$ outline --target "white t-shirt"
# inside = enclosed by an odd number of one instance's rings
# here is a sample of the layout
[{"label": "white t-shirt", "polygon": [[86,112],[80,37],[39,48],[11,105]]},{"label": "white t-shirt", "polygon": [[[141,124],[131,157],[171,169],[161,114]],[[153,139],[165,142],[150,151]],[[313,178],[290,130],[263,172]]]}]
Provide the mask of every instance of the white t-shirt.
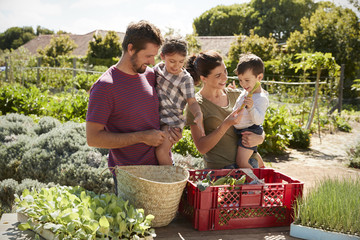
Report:
[{"label": "white t-shirt", "polygon": [[[243,110],[243,115],[239,124],[233,126],[237,129],[241,129],[249,127],[255,124],[259,125],[263,124],[266,112],[267,107],[268,109],[269,103],[268,96],[268,92],[262,89],[263,90],[259,93],[254,93],[252,97],[254,103],[252,108],[250,109],[245,108],[244,112]],[[237,100],[234,106],[233,110],[240,108],[240,107],[243,103],[245,98],[248,94],[248,92],[244,90],[243,90]]]}]

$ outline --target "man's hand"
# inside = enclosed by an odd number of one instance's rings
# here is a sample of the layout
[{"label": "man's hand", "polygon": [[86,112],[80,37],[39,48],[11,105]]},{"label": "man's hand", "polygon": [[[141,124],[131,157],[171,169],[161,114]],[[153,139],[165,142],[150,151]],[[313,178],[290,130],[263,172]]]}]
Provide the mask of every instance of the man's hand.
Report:
[{"label": "man's hand", "polygon": [[162,144],[165,138],[165,134],[166,135],[164,131],[152,129],[152,130],[143,131],[144,136],[143,141],[144,144],[151,146],[156,147]]}]

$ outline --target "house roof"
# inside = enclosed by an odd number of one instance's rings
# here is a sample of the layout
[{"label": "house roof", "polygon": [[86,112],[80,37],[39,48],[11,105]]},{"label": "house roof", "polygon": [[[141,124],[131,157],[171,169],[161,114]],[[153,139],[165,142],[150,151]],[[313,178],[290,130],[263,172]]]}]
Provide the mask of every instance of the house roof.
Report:
[{"label": "house roof", "polygon": [[[83,35],[73,34],[69,34],[70,38],[76,43],[78,47],[74,49],[75,50],[71,53],[74,55],[79,56],[85,56],[87,52],[89,42],[93,40],[93,35],[100,35],[104,38],[108,31],[104,30],[96,30],[89,33]],[[44,49],[47,44],[48,46],[53,35],[39,35],[39,36],[35,38],[23,45],[26,49],[28,49],[31,54],[36,55],[39,48]],[[125,33],[119,32],[117,32],[118,35],[120,39],[120,43],[123,40]]]},{"label": "house roof", "polygon": [[238,36],[198,36],[197,38],[201,46],[202,51],[210,50],[214,50],[220,53],[224,56],[227,56],[229,52],[231,44],[236,41],[237,37]]},{"label": "house roof", "polygon": [[[210,50],[214,50],[220,52],[223,56],[227,56],[231,45],[236,39],[236,36],[198,36],[197,38],[201,46],[202,51]],[[92,41],[94,34],[98,34],[104,37],[108,31],[106,30],[96,30],[89,33],[82,35],[73,34],[69,34],[70,38],[74,40],[78,47],[73,50],[72,54],[78,56],[85,56],[87,52],[89,42]],[[44,49],[47,44],[48,46],[53,35],[40,35],[23,45],[23,47],[27,48],[31,54],[36,55],[39,48]],[[121,32],[117,32],[117,33],[122,43],[125,33]]]}]

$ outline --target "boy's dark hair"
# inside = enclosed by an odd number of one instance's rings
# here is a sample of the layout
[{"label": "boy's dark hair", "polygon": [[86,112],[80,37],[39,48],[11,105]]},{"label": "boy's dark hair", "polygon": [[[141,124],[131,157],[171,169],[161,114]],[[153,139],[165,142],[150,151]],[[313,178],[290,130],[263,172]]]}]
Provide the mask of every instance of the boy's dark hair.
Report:
[{"label": "boy's dark hair", "polygon": [[123,52],[126,52],[128,48],[128,44],[133,44],[133,46],[135,50],[135,52],[139,52],[140,50],[145,49],[145,45],[148,43],[152,43],[161,46],[163,42],[163,38],[159,29],[154,25],[144,20],[142,20],[136,23],[133,22],[128,25],[122,44]]},{"label": "boy's dark hair", "polygon": [[166,38],[165,41],[164,45],[162,47],[161,52],[163,55],[179,53],[178,54],[185,56],[187,55],[187,42],[181,38],[177,37],[168,37],[170,38]]},{"label": "boy's dark hair", "polygon": [[217,52],[212,50],[208,51],[199,53],[197,56],[194,55],[189,58],[187,62],[185,67],[188,72],[190,73],[193,78],[195,86],[196,85],[198,85],[200,81],[200,76],[202,76],[207,77],[213,69],[214,69],[222,64],[222,59],[221,55]]},{"label": "boy's dark hair", "polygon": [[261,58],[251,53],[247,53],[245,54],[241,54],[236,68],[234,72],[238,75],[240,74],[244,74],[248,69],[251,69],[254,75],[256,76],[262,73],[264,73],[264,64]]}]

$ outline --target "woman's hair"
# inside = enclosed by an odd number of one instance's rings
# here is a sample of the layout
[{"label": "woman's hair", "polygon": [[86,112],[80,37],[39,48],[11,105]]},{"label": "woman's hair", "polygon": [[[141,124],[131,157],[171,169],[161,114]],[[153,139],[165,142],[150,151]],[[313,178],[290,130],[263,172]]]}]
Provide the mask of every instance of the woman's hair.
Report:
[{"label": "woman's hair", "polygon": [[210,73],[212,70],[221,65],[223,60],[222,59],[221,55],[217,52],[212,50],[208,51],[199,53],[197,56],[194,55],[189,58],[187,62],[185,67],[188,72],[190,73],[194,80],[195,85],[198,85],[200,81],[200,76],[202,76],[207,77]]},{"label": "woman's hair", "polygon": [[164,45],[162,46],[161,53],[164,55],[171,55],[176,53],[181,55],[186,56],[187,54],[187,42],[179,37],[168,37],[170,38],[166,38],[165,41]]},{"label": "woman's hair", "polygon": [[135,52],[139,52],[140,50],[145,49],[146,44],[148,43],[152,43],[161,46],[163,42],[163,38],[159,29],[154,25],[144,20],[142,20],[136,23],[133,22],[128,25],[122,44],[123,51],[126,52],[128,48],[128,44],[133,44],[133,48],[135,49]]},{"label": "woman's hair", "polygon": [[264,64],[261,58],[254,54],[250,53],[245,53],[247,54],[241,54],[236,68],[234,72],[238,75],[240,74],[244,74],[248,69],[251,69],[254,75],[256,76],[262,73],[264,73]]}]

